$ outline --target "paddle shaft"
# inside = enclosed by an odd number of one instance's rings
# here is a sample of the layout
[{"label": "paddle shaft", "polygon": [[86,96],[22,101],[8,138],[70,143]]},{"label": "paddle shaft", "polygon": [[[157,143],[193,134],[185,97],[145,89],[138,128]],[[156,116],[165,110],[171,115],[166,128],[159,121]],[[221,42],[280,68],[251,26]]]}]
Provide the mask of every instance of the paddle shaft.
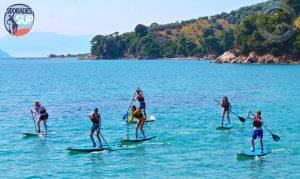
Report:
[{"label": "paddle shaft", "polygon": [[[128,113],[130,109],[130,107],[131,107],[133,102],[136,95],[136,93],[137,89],[134,94],[130,104],[127,110],[126,117],[127,119],[126,124],[128,121]],[[127,139],[129,139],[129,124],[127,124]],[[139,89],[139,88],[140,87],[136,88]]]},{"label": "paddle shaft", "polygon": [[108,147],[110,151],[111,149],[110,147],[103,136],[101,132],[100,131],[100,135]]},{"label": "paddle shaft", "polygon": [[[136,90],[135,92],[132,99],[130,104],[127,110],[126,115],[127,113],[128,114],[129,111],[133,102],[136,95]],[[128,115],[127,115],[127,119],[128,119]],[[137,89],[139,89],[138,87]]]},{"label": "paddle shaft", "polygon": [[33,116],[33,111],[31,109],[31,114],[34,124],[36,133],[37,132],[38,132],[36,127],[35,118]]}]

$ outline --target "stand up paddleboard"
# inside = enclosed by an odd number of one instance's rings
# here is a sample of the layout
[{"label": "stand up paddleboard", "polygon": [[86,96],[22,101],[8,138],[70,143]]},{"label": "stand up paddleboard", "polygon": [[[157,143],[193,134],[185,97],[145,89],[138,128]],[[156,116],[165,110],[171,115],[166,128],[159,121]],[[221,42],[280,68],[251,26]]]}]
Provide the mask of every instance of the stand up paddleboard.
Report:
[{"label": "stand up paddleboard", "polygon": [[128,143],[126,142],[131,143],[136,143],[141,142],[148,141],[156,137],[157,136],[154,136],[150,137],[143,138],[133,139],[124,139],[120,142],[123,142]]},{"label": "stand up paddleboard", "polygon": [[97,147],[93,148],[73,148],[69,147],[65,150],[76,152],[84,152],[88,153],[93,152],[99,152],[107,150],[111,150],[108,148],[95,148]]},{"label": "stand up paddleboard", "polygon": [[252,152],[253,151],[243,152],[243,151],[237,154],[239,156],[250,157],[254,157],[259,156],[257,157],[264,156],[265,156],[273,152],[272,151],[271,149],[266,149],[262,151],[259,149],[258,149],[256,150]]},{"label": "stand up paddleboard", "polygon": [[34,132],[30,133],[23,133],[24,136],[40,136],[53,135],[57,133],[55,132],[47,132],[49,133],[42,132],[40,133]]},{"label": "stand up paddleboard", "polygon": [[217,127],[216,130],[228,130],[232,129],[232,125],[226,124],[221,127]]}]

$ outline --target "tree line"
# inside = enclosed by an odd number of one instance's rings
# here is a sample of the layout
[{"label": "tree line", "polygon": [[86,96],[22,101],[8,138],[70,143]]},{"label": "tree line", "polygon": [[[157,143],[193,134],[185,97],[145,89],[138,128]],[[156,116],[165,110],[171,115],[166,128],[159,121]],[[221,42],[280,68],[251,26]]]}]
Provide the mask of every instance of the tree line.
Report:
[{"label": "tree line", "polygon": [[[246,55],[251,52],[255,52],[259,54],[265,54],[270,53],[276,56],[287,54],[291,54],[296,56],[300,56],[300,32],[299,28],[292,31],[293,35],[282,41],[274,41],[266,39],[262,33],[262,30],[268,33],[269,37],[279,37],[285,35],[284,33],[291,30],[290,22],[291,14],[283,10],[278,10],[271,15],[267,16],[259,12],[263,12],[270,7],[274,7],[276,3],[281,3],[281,0],[273,0],[248,7],[244,7],[238,10],[209,17],[201,17],[197,19],[161,25],[154,23],[149,26],[140,24],[135,27],[134,31],[122,34],[116,33],[105,35],[97,35],[91,41],[91,54],[105,59],[128,58],[163,58],[186,57],[193,57],[218,56],[231,49],[238,49],[240,54]],[[296,15],[299,16],[300,8],[300,4],[299,0],[284,0],[285,4],[294,9]]]}]

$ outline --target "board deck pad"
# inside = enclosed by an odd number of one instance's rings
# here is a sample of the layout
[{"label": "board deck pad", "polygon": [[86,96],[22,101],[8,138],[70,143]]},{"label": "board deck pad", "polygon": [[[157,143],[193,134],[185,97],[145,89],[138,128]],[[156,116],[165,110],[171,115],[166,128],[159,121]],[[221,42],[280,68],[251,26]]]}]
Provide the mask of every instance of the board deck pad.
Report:
[{"label": "board deck pad", "polygon": [[108,150],[110,149],[105,147],[103,148],[99,148],[95,147],[91,148],[75,148],[69,147],[65,150],[77,152],[98,152],[106,150]]},{"label": "board deck pad", "polygon": [[263,151],[262,153],[261,149],[258,149],[252,152],[252,151],[243,152],[243,151],[237,154],[239,156],[255,157],[256,156],[265,156],[273,152],[272,151],[271,149],[267,149],[263,150]]},{"label": "board deck pad", "polygon": [[137,142],[142,142],[150,140],[156,137],[157,136],[153,136],[144,138],[132,139],[124,139],[120,142],[134,142],[132,143]]},{"label": "board deck pad", "polygon": [[220,130],[228,130],[232,129],[233,126],[228,124],[223,125],[222,127],[218,127],[215,129]]}]

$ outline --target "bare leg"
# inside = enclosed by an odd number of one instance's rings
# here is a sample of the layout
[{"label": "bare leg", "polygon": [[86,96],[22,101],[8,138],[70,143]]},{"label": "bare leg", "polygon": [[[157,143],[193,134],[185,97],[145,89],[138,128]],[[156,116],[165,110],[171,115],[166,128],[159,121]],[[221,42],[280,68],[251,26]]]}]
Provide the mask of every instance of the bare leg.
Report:
[{"label": "bare leg", "polygon": [[143,113],[145,117],[145,119],[147,119],[146,110],[146,106],[143,110]]},{"label": "bare leg", "polygon": [[226,112],[224,108],[222,110],[222,116],[221,127],[223,127],[224,120],[225,112]]},{"label": "bare leg", "polygon": [[38,130],[37,132],[40,133],[41,132],[40,129],[40,124],[41,120],[39,118],[37,122]]},{"label": "bare leg", "polygon": [[260,137],[260,142],[262,153],[264,149],[263,143],[263,139],[264,138]]},{"label": "bare leg", "polygon": [[251,151],[255,151],[254,139],[252,137],[251,140]]},{"label": "bare leg", "polygon": [[96,135],[99,142],[99,148],[102,148],[102,144],[100,136],[100,128],[99,130],[98,128],[97,133]]},{"label": "bare leg", "polygon": [[47,126],[47,120],[44,120],[44,125],[46,133],[48,133]]},{"label": "bare leg", "polygon": [[95,143],[93,135],[94,131],[91,130],[90,135],[91,141],[92,139],[93,147],[97,146],[96,145],[96,143]]},{"label": "bare leg", "polygon": [[231,111],[227,110],[227,114],[228,122],[229,126],[231,124],[230,117],[230,112]]},{"label": "bare leg", "polygon": [[138,137],[138,130],[140,126],[140,121],[138,121],[136,125],[136,129],[135,134],[137,140]]},{"label": "bare leg", "polygon": [[146,120],[144,120],[141,122],[140,129],[142,133],[144,138],[146,138],[143,128],[145,123],[146,123]]}]

